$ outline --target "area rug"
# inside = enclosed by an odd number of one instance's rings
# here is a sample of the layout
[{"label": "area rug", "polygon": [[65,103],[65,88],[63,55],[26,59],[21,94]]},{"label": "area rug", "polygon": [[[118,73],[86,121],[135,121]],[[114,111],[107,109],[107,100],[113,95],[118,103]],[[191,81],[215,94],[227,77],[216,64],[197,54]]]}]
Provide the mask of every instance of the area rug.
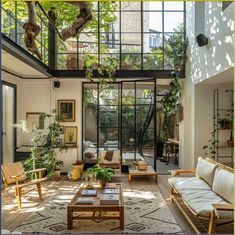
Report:
[{"label": "area rug", "polygon": [[153,192],[127,189],[124,190],[125,214],[125,230],[119,230],[119,221],[111,220],[85,220],[74,223],[74,230],[67,230],[67,205],[73,196],[76,188],[71,189],[66,191],[64,187],[57,190],[55,195],[51,197],[46,201],[28,218],[26,222],[15,228],[15,231],[19,231],[23,233],[56,233],[60,234],[83,233],[158,233],[181,233],[181,229],[175,220],[166,203],[158,190]]}]

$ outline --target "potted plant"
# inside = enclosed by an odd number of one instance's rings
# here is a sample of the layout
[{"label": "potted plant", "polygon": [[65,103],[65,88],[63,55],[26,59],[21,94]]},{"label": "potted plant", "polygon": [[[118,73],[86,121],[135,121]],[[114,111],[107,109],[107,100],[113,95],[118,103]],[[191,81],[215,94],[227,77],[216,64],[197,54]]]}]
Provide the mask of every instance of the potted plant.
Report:
[{"label": "potted plant", "polygon": [[101,167],[97,165],[94,167],[88,168],[87,170],[87,174],[91,175],[90,176],[90,177],[95,176],[96,180],[98,180],[99,184],[103,187],[105,186],[107,182],[111,181],[111,178],[114,174],[115,176],[115,171],[113,169],[109,168]]},{"label": "potted plant", "polygon": [[[31,129],[27,128],[26,121],[21,121],[21,123],[13,126],[21,129],[28,134],[33,135],[32,140],[31,156],[25,161],[23,165],[26,172],[40,168],[45,168],[47,169],[46,173],[48,178],[52,180],[55,176],[60,177],[60,167],[63,166],[63,161],[59,161],[56,159],[56,155],[57,139],[60,135],[60,131],[59,118],[56,114],[56,110],[53,110],[51,114],[42,113],[42,119],[44,120],[48,118],[51,120],[51,124],[48,126],[47,130],[43,133],[39,131],[34,127]],[[59,150],[67,149],[63,145]],[[29,177],[33,178],[35,174],[29,174]]]},{"label": "potted plant", "polygon": [[232,128],[232,121],[230,119],[226,118],[221,118],[223,119],[219,119],[218,122],[219,123],[221,128],[224,129],[228,129]]}]

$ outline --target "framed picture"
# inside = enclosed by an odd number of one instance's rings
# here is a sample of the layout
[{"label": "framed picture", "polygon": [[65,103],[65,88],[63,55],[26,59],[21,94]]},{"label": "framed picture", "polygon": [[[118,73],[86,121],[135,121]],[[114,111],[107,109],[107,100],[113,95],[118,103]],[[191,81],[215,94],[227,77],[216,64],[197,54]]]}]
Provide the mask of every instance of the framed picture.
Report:
[{"label": "framed picture", "polygon": [[61,138],[57,138],[56,141],[56,146],[62,146],[62,139]]},{"label": "framed picture", "polygon": [[77,127],[73,126],[65,126],[64,131],[64,142],[65,146],[69,146],[73,147],[77,146]]},{"label": "framed picture", "polygon": [[63,122],[74,122],[75,120],[75,100],[58,100],[58,115],[62,123]]},{"label": "framed picture", "polygon": [[37,129],[44,129],[44,119],[43,114],[45,113],[39,112],[27,112],[26,115],[26,123],[27,127],[31,129],[35,127]]},{"label": "framed picture", "polygon": [[60,134],[64,134],[64,126],[60,125]]}]

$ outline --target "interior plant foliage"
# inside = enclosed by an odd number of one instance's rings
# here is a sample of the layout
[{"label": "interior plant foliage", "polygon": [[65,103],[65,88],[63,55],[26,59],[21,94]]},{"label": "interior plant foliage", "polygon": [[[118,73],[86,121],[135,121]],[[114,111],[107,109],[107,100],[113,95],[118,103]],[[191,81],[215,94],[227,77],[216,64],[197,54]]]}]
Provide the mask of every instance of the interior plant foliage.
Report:
[{"label": "interior plant foliage", "polygon": [[178,77],[174,76],[170,84],[169,92],[161,99],[161,103],[164,113],[169,116],[177,110],[177,106],[180,102],[181,96],[181,87],[180,82]]},{"label": "interior plant foliage", "polygon": [[[39,132],[36,130],[30,133],[34,134],[33,135],[32,142],[31,154],[29,158],[25,161],[23,165],[25,169],[26,172],[40,168],[46,168],[47,170],[47,176],[49,179],[53,178],[55,173],[54,171],[60,167],[63,166],[63,161],[60,161],[56,160],[56,140],[60,135],[60,131],[59,118],[57,114],[56,116],[56,110],[53,110],[52,114],[43,113],[42,116],[43,120],[50,119],[50,123],[45,133]],[[60,151],[65,148],[61,146]],[[34,175],[30,175],[31,179]]]}]

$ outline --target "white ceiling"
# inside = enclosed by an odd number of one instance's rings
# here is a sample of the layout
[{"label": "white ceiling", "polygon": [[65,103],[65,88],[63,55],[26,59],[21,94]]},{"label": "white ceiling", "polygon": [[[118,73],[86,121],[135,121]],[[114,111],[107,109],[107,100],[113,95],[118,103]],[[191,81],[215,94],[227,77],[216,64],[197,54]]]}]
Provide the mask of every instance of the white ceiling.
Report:
[{"label": "white ceiling", "polygon": [[40,72],[35,69],[27,64],[3,50],[1,51],[2,59],[2,69],[24,78],[46,78],[47,76]]}]

